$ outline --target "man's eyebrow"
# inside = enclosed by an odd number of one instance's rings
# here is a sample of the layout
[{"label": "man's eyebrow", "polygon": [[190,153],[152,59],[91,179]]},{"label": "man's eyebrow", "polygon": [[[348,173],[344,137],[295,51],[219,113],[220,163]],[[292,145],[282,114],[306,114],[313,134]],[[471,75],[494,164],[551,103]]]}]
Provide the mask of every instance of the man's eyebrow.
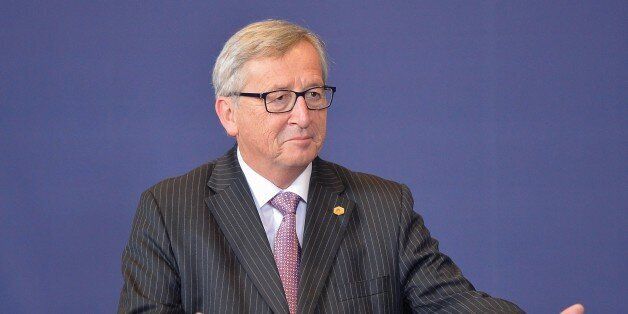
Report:
[{"label": "man's eyebrow", "polygon": [[305,90],[315,87],[325,86],[323,82],[317,82],[315,83],[307,84],[305,88],[303,89]]},{"label": "man's eyebrow", "polygon": [[[300,91],[304,91],[315,87],[325,86],[324,85],[323,83],[314,83],[305,85],[304,86]],[[291,90],[290,88],[286,87],[281,87],[277,89],[280,89]],[[294,90],[297,91],[299,90]]]},{"label": "man's eyebrow", "polygon": [[287,86],[289,85],[273,85],[268,89],[267,89],[268,91],[283,90],[289,90],[291,89]]},{"label": "man's eyebrow", "polygon": [[[287,84],[273,84],[266,87],[265,87],[263,92],[267,92],[281,90],[292,90],[292,88]],[[324,86],[324,83],[319,81],[318,81],[304,85],[303,90],[302,88],[303,91],[309,89],[313,87]]]},{"label": "man's eyebrow", "polygon": [[275,83],[273,84],[267,85],[262,88],[264,93],[265,92],[280,90],[289,90],[289,89],[287,84],[279,83]]}]

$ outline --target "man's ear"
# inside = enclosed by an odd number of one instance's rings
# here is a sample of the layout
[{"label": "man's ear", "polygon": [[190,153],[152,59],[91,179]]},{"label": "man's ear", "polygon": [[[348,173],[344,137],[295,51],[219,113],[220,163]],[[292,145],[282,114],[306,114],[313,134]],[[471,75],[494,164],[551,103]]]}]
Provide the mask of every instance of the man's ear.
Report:
[{"label": "man's ear", "polygon": [[235,103],[231,97],[224,97],[220,96],[216,98],[215,106],[215,110],[217,115],[227,134],[232,137],[236,137],[238,133],[238,129],[237,124],[235,118]]}]

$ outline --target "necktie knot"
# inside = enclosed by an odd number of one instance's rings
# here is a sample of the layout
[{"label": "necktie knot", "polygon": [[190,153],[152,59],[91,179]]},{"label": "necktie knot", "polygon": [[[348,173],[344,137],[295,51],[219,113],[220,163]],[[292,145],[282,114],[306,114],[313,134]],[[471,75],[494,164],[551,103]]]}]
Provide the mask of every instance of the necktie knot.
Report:
[{"label": "necktie knot", "polygon": [[295,214],[297,206],[300,200],[300,196],[292,192],[280,192],[271,199],[270,204],[278,210],[280,211],[282,215]]}]

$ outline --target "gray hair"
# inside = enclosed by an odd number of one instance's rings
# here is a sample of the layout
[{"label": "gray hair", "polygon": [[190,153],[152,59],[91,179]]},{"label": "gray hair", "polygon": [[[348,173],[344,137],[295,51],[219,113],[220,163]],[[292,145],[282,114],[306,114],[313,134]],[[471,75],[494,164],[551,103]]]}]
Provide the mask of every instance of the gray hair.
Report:
[{"label": "gray hair", "polygon": [[249,60],[260,57],[280,57],[302,40],[306,40],[314,46],[318,52],[324,81],[327,81],[328,65],[323,41],[315,33],[301,26],[282,20],[265,20],[250,24],[237,32],[226,42],[215,63],[212,76],[212,81],[216,96],[231,96],[232,93],[237,92],[245,85],[245,79],[242,75],[241,70],[244,64]]}]

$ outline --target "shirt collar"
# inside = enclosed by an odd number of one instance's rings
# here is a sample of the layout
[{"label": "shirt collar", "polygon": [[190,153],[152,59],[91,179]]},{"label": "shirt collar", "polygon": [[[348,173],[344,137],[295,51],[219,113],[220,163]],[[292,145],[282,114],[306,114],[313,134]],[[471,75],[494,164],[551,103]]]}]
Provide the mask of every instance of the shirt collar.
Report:
[{"label": "shirt collar", "polygon": [[267,179],[253,170],[243,159],[238,146],[237,151],[237,158],[240,166],[244,174],[252,193],[258,210],[272,199],[277,193],[285,191],[292,192],[300,196],[303,201],[307,204],[307,201],[309,186],[312,170],[312,165],[311,161],[306,168],[294,181],[289,187],[283,190],[276,186]]}]

